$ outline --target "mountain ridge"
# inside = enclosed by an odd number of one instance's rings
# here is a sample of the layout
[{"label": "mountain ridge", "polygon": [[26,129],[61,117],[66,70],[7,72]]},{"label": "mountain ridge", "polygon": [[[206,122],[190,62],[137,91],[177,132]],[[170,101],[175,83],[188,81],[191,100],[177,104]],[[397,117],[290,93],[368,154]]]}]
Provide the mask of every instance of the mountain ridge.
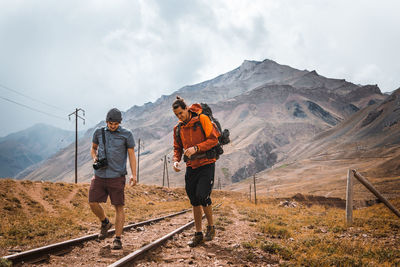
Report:
[{"label": "mountain ridge", "polygon": [[[299,139],[307,139],[319,132],[330,128],[337,123],[346,119],[371,100],[378,102],[384,97],[378,87],[373,90],[369,87],[362,87],[343,80],[326,78],[315,72],[303,71],[279,64],[271,60],[262,61],[245,61],[237,68],[204,82],[184,87],[169,95],[158,98],[154,103],[149,102],[141,106],[133,106],[123,113],[123,126],[132,130],[136,141],[139,137],[145,145],[140,164],[142,183],[159,183],[162,172],[162,163],[160,159],[172,155],[172,127],[178,122],[171,110],[171,105],[177,94],[183,97],[187,103],[202,102],[209,103],[223,127],[231,129],[232,143],[224,147],[225,153],[218,162],[217,175],[226,184],[230,184],[234,180],[240,180],[271,166],[285,158],[287,153]],[[21,178],[30,179],[58,180],[71,181],[73,174],[73,146],[43,163],[40,167]],[[90,179],[92,172],[90,154],[90,135],[94,129],[90,129],[79,143],[79,172],[83,181]],[[179,174],[170,172],[171,183],[182,186],[183,182]],[[269,151],[267,156],[276,157],[267,164],[261,162],[265,150]],[[348,95],[357,89],[365,94]],[[56,170],[62,161],[64,166]]]},{"label": "mountain ridge", "polygon": [[0,177],[12,177],[30,166],[34,165],[41,161],[46,159],[61,149],[69,145],[74,140],[75,134],[74,132],[65,130],[46,124],[40,123],[21,131],[7,135],[7,136],[0,138]]}]

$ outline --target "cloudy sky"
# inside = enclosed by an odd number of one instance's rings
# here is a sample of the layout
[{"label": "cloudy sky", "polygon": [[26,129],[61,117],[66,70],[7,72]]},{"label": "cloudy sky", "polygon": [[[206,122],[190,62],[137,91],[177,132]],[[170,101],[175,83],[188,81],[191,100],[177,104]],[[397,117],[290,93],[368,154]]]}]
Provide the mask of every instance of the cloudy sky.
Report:
[{"label": "cloudy sky", "polygon": [[275,0],[225,0],[142,0],[87,0],[79,1],[21,0],[9,1],[0,1],[0,123],[0,137],[41,122],[71,130],[75,129],[73,123],[68,121],[67,115],[79,107],[86,111],[86,128],[92,126],[104,118],[107,111],[114,106],[126,110],[132,106],[155,100],[163,94],[169,94],[185,85],[193,84],[207,80],[238,67],[245,60],[262,60],[267,58],[300,69],[315,70],[326,77],[341,78],[360,84],[376,84],[385,92],[400,88],[400,15],[400,1],[382,1],[308,0],[303,1]]}]

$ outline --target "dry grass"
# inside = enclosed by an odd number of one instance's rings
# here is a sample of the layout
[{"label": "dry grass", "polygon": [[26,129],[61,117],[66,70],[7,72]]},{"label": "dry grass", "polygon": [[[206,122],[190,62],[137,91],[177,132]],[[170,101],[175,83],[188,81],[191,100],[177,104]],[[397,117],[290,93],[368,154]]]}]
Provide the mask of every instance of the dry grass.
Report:
[{"label": "dry grass", "polygon": [[[97,232],[99,225],[97,218],[91,212],[88,203],[88,184],[51,183],[47,182],[16,181],[7,179],[0,181],[0,214],[1,218],[0,231],[0,255],[6,255],[8,249],[16,249],[23,250],[80,236]],[[189,208],[190,206],[183,189],[172,189],[139,185],[132,188],[126,187],[126,223],[136,222]],[[114,209],[108,201],[103,207],[107,216],[113,221],[115,217]]]},{"label": "dry grass", "polygon": [[[274,259],[279,258],[281,266],[391,266],[400,265],[400,220],[381,204],[360,210],[354,211],[354,224],[349,228],[345,223],[345,210],[317,205],[308,206],[300,205],[294,208],[279,207],[279,202],[274,199],[259,199],[259,205],[250,204],[244,194],[214,190],[212,196],[214,203],[223,203],[215,220],[216,228],[222,232],[235,221],[246,222],[256,234],[257,238],[250,240],[243,239],[240,246],[246,249],[245,257],[250,260],[257,256],[257,250],[267,253]],[[47,183],[24,181],[0,180],[0,213],[1,218],[0,231],[0,255],[7,255],[9,249],[19,249],[23,250],[84,235],[98,232],[99,222],[90,210],[88,203],[88,184]],[[191,207],[183,188],[171,189],[153,186],[138,185],[132,188],[126,187],[126,223],[136,222]],[[104,206],[107,215],[114,221],[114,211],[109,202]],[[396,207],[400,207],[400,199],[391,201]]]},{"label": "dry grass", "polygon": [[[331,208],[315,205],[309,207],[299,206],[295,208],[279,207],[275,201],[270,200],[256,206],[253,204],[240,202],[236,203],[242,218],[249,221],[256,231],[262,233],[258,239],[245,241],[242,245],[250,249],[257,247],[271,254],[279,255],[283,260],[282,266],[296,266],[300,265],[311,266],[392,266],[400,264],[400,242],[398,238],[400,231],[400,220],[381,204],[354,212],[354,224],[348,228],[345,222],[345,211],[341,209]],[[392,202],[398,207],[400,206],[400,199]]]}]

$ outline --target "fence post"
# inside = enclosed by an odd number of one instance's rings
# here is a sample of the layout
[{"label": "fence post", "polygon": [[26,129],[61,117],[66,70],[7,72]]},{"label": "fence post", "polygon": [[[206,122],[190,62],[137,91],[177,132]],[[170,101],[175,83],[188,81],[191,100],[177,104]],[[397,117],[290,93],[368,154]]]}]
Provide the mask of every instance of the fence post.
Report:
[{"label": "fence post", "polygon": [[140,158],[140,143],[141,139],[139,137],[138,142],[138,150],[137,165],[137,183],[139,183],[139,174]]},{"label": "fence post", "polygon": [[347,181],[346,200],[346,222],[349,226],[350,225],[353,223],[353,178],[354,174],[353,173],[349,168],[347,176]]}]

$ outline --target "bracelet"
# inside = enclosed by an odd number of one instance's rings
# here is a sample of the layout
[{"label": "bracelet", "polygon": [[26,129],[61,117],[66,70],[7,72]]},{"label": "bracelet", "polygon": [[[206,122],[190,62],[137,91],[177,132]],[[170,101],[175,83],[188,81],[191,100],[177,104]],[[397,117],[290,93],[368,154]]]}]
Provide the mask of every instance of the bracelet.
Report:
[{"label": "bracelet", "polygon": [[195,152],[198,152],[198,146],[196,146],[198,145],[194,146],[195,150]]}]

